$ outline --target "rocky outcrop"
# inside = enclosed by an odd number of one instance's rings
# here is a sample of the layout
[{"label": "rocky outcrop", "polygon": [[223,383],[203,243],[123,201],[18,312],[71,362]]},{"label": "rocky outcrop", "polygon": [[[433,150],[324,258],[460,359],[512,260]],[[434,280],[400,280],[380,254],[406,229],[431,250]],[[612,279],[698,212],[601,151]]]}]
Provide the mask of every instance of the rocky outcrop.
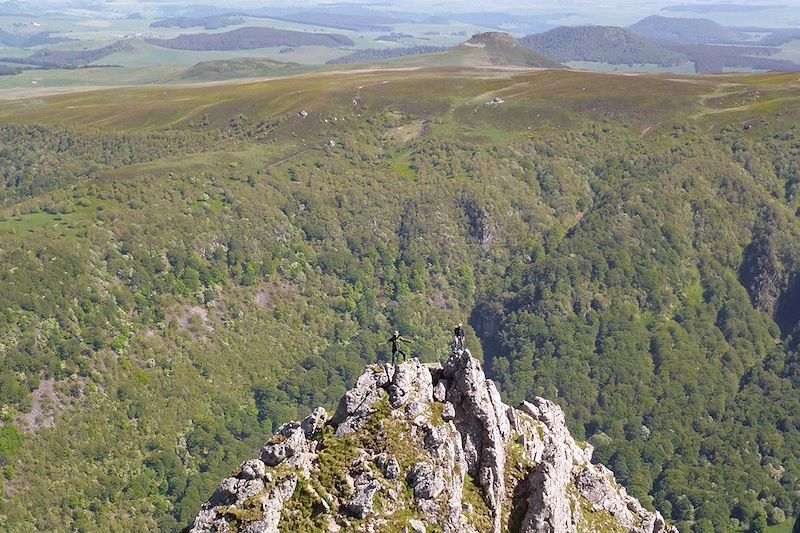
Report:
[{"label": "rocky outcrop", "polygon": [[414,359],[395,366],[370,366],[345,395],[330,421],[321,407],[303,421],[284,424],[262,450],[260,458],[244,462],[235,474],[225,479],[210,500],[203,505],[191,529],[192,533],[238,531],[256,533],[318,529],[330,531],[437,530],[452,532],[518,531],[528,533],[577,533],[614,530],[641,533],[673,532],[658,512],[650,512],[620,486],[606,467],[591,464],[592,446],[576,444],[568,432],[561,408],[540,397],[515,409],[504,404],[492,380],[487,380],[479,362],[467,350],[455,352],[444,365],[425,365]]}]

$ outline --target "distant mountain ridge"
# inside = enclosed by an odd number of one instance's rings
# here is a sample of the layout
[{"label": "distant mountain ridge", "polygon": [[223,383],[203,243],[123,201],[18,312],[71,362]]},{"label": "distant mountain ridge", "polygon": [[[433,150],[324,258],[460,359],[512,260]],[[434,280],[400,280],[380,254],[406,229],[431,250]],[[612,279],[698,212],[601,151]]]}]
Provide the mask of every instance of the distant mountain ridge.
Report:
[{"label": "distant mountain ridge", "polygon": [[242,24],[245,19],[241,16],[234,14],[226,14],[222,15],[211,15],[203,17],[188,17],[184,16],[172,17],[157,20],[150,24],[150,28],[169,27],[189,28],[194,27],[202,27],[207,30],[212,30],[234,25]]},{"label": "distant mountain ridge", "polygon": [[0,2],[0,16],[35,16],[35,10],[28,7],[25,4],[12,0],[4,2]]},{"label": "distant mountain ridge", "polygon": [[555,69],[562,69],[564,66],[522,45],[513,36],[503,32],[487,32],[476,34],[458,46],[447,48],[424,46],[366,50],[361,50],[347,56],[329,61],[328,64],[354,63],[364,63],[388,60],[395,60],[392,65],[423,67],[442,66],[492,67],[509,67]]},{"label": "distant mountain ridge", "polygon": [[561,27],[539,34],[529,35],[520,39],[520,43],[547,57],[560,62],[577,61],[601,62],[615,64],[648,63],[670,66],[687,62],[691,59],[686,55],[669,49],[644,37],[632,33],[622,28],[611,26],[580,26],[578,27]]},{"label": "distant mountain ridge", "polygon": [[72,40],[64,37],[51,37],[49,32],[41,32],[30,34],[14,34],[0,29],[0,45],[4,45],[10,47],[25,48],[57,43]]},{"label": "distant mountain ridge", "polygon": [[709,19],[697,18],[676,18],[651,15],[628,27],[628,30],[640,36],[659,41],[698,42],[708,43],[713,42],[726,43],[740,41],[743,37],[741,33],[721,25]]},{"label": "distant mountain ridge", "polygon": [[172,39],[147,39],[147,42],[160,47],[185,50],[204,51],[241,50],[282,46],[324,46],[328,47],[353,46],[353,41],[344,35],[324,33],[311,33],[262,27],[247,27],[221,33],[182,34]]}]

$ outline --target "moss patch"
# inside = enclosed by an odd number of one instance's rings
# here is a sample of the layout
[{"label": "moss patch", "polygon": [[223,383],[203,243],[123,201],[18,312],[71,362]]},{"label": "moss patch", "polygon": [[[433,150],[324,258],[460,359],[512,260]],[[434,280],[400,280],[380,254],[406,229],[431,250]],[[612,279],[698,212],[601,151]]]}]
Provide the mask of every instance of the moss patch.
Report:
[{"label": "moss patch", "polygon": [[527,503],[530,492],[525,480],[532,474],[536,467],[535,463],[528,458],[524,448],[519,441],[519,435],[514,439],[508,445],[504,479],[506,491],[506,501],[511,503],[510,507],[506,507],[503,514],[503,520],[507,527],[508,531],[513,532],[519,531],[528,508]]},{"label": "moss patch", "polygon": [[281,513],[281,530],[288,531],[314,531],[324,532],[328,530],[327,523],[323,516],[324,510],[319,493],[313,487],[313,483],[299,477],[295,491],[292,497],[284,506]]},{"label": "moss patch", "polygon": [[474,526],[477,531],[490,531],[492,527],[491,511],[484,499],[481,489],[473,478],[468,473],[465,477],[463,491],[463,502],[472,505],[473,509],[472,513],[465,513],[467,520]]},{"label": "moss patch", "polygon": [[437,402],[433,402],[430,404],[431,412],[431,422],[434,426],[439,427],[444,426],[445,422],[443,418],[443,414],[444,404]]}]

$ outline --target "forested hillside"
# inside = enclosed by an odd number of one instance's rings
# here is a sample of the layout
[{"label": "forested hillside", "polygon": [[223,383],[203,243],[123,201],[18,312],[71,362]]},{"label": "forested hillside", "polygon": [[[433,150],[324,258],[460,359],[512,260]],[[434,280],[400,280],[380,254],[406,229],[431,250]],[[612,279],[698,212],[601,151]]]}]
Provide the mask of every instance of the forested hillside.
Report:
[{"label": "forested hillside", "polygon": [[523,45],[559,62],[580,61],[602,62],[616,64],[649,63],[664,66],[671,66],[685,63],[690,60],[689,56],[668,49],[655,42],[617,27],[609,26],[581,26],[577,27],[561,27],[539,34],[529,35],[519,40]]},{"label": "forested hillside", "polygon": [[118,52],[130,49],[130,44],[123,41],[100,48],[91,50],[58,50],[42,49],[26,57],[6,57],[0,58],[1,61],[26,65],[33,65],[48,68],[79,68]]},{"label": "forested hillside", "polygon": [[800,511],[800,376],[797,299],[800,288],[800,129],[800,94],[795,75],[682,79],[556,71],[521,72],[442,68],[307,76],[250,84],[98,91],[9,103],[0,110],[0,199],[0,460],[3,490],[0,525],[4,531],[176,530],[186,525],[223,477],[255,452],[281,422],[337,400],[368,363],[388,357],[387,333],[396,328],[415,340],[413,354],[428,362],[447,352],[451,323],[467,322],[468,344],[510,404],[540,394],[563,406],[573,435],[596,446],[595,454],[644,505],[657,507],[684,532],[722,531],[780,522]]},{"label": "forested hillside", "polygon": [[659,41],[695,42],[702,43],[727,43],[738,42],[746,38],[743,34],[733,29],[725,27],[709,19],[701,18],[680,18],[652,15],[641,20],[628,28],[633,33]]},{"label": "forested hillside", "polygon": [[288,46],[326,46],[330,47],[349,46],[354,44],[352,40],[346,36],[338,34],[320,33],[311,33],[263,27],[245,27],[221,33],[182,34],[177,37],[169,39],[150,38],[146,41],[160,47],[184,50],[203,51],[238,50],[244,50],[269,47]]}]

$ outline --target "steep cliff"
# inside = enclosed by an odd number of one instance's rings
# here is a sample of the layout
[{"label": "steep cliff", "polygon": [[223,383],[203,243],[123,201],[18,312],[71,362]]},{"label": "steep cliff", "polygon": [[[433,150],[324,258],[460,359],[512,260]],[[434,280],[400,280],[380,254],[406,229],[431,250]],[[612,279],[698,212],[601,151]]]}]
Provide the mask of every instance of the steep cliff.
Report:
[{"label": "steep cliff", "polygon": [[537,533],[620,532],[655,533],[674,531],[657,512],[649,512],[621,486],[607,468],[591,463],[592,446],[575,442],[567,430],[562,409],[542,397],[513,408],[505,405],[492,381],[486,379],[480,363],[467,350],[455,352],[445,364],[422,364],[416,358],[396,366],[369,366],[352,389],[345,394],[331,419],[321,407],[301,422],[288,423],[263,447],[259,459],[246,461],[231,477],[225,479],[196,517],[191,532],[259,532],[311,530],[488,532],[513,531]]}]

